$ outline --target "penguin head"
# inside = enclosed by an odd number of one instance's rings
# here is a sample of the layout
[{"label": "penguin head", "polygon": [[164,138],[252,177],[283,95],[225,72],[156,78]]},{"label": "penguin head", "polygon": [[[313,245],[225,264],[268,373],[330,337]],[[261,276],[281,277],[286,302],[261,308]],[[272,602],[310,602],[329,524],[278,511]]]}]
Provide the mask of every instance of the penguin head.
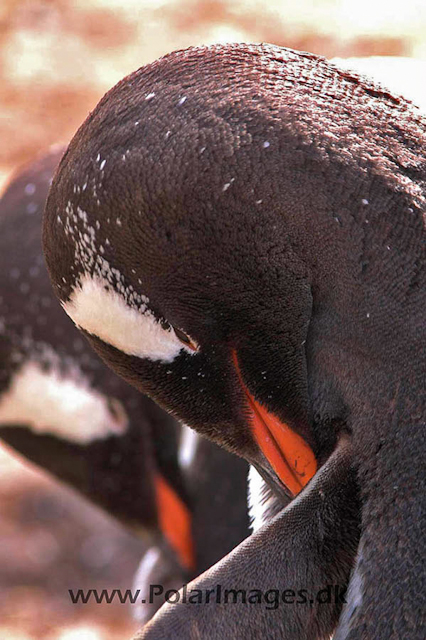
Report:
[{"label": "penguin head", "polygon": [[[44,223],[44,250],[53,285],[62,305],[110,367],[189,426],[250,461],[275,487],[293,497],[315,473],[317,443],[312,429],[313,399],[316,395],[311,325],[313,304],[341,305],[358,294],[350,285],[355,267],[341,227],[346,204],[355,193],[362,210],[363,181],[353,181],[354,172],[364,175],[347,154],[338,163],[332,127],[342,126],[334,111],[347,118],[347,108],[312,90],[312,86],[296,91],[299,75],[344,83],[336,71],[317,57],[272,47],[232,46],[195,49],[171,54],[125,78],[105,96],[74,137],[54,178],[46,208]],[[344,165],[347,178],[333,181]],[[360,145],[355,132],[346,144]]]},{"label": "penguin head", "polygon": [[[212,154],[221,152],[214,140],[206,140],[203,155],[196,148],[183,160],[169,156],[166,139],[154,152],[157,124],[153,119],[151,138],[148,128],[140,140],[133,139],[128,149],[98,151],[95,139],[89,143],[87,165],[83,163],[79,150],[70,148],[51,191],[45,219],[45,249],[52,280],[64,308],[109,366],[142,392],[149,395],[181,421],[255,464],[268,478],[294,496],[313,474],[315,459],[306,441],[312,442],[309,429],[305,364],[305,344],[309,320],[311,292],[304,267],[294,258],[288,271],[289,247],[283,248],[276,243],[277,232],[262,221],[258,204],[239,203],[237,189],[252,190],[237,162],[225,169],[211,160],[203,167],[198,160],[209,157],[208,144]],[[185,152],[186,131],[182,128],[174,131],[175,144]],[[285,453],[279,440],[289,437],[291,449]],[[265,198],[260,183],[258,195],[253,188],[252,200]],[[298,323],[290,332],[288,323],[295,312]],[[280,342],[286,343],[292,357],[277,348]],[[175,169],[183,162],[185,176]],[[153,151],[145,156],[145,143]],[[145,117],[148,123],[154,117],[148,113]]]}]

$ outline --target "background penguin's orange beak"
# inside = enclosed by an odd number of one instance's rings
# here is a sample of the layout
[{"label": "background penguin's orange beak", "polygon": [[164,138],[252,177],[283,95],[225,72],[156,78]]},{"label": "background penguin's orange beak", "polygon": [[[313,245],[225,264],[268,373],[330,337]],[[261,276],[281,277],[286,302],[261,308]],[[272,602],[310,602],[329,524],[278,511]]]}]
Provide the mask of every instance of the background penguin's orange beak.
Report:
[{"label": "background penguin's orange beak", "polygon": [[233,350],[232,355],[235,367],[250,408],[250,419],[252,432],[258,445],[278,477],[293,497],[297,495],[314,475],[317,469],[317,463],[313,451],[303,438],[273,414],[269,412],[259,403],[255,400],[243,381],[239,367],[237,354]]},{"label": "background penguin's orange beak", "polygon": [[194,543],[192,535],[192,524],[190,511],[167,480],[160,473],[156,473],[155,484],[159,524],[163,534],[175,552],[183,568],[189,572],[193,571],[195,567],[195,560]]}]

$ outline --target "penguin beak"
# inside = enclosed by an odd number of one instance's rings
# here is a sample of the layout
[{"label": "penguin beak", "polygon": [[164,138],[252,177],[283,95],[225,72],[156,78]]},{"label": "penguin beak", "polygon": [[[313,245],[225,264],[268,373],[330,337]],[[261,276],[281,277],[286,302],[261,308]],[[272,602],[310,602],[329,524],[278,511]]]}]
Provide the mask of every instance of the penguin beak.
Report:
[{"label": "penguin beak", "polygon": [[183,568],[189,572],[193,571],[195,567],[195,559],[193,541],[191,530],[192,528],[191,515],[187,507],[179,497],[173,488],[161,474],[157,473],[155,479],[155,488],[157,503],[159,524],[164,536],[176,554]]},{"label": "penguin beak", "polygon": [[317,469],[317,463],[313,451],[303,438],[258,402],[254,398],[243,381],[236,352],[232,351],[232,356],[234,365],[241,385],[246,396],[249,409],[249,415],[250,427],[256,442],[272,468],[274,473],[284,486],[291,497],[296,496],[314,475]]}]

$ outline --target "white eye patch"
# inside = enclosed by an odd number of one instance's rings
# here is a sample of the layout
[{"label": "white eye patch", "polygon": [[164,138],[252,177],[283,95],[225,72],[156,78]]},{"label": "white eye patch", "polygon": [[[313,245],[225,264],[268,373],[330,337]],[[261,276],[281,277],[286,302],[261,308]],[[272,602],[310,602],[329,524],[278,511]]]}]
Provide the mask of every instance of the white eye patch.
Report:
[{"label": "white eye patch", "polygon": [[124,410],[119,403],[115,401],[115,412],[111,412],[106,398],[97,391],[91,388],[89,383],[81,372],[75,371],[73,375],[66,376],[57,371],[54,367],[46,371],[36,362],[29,361],[22,366],[13,377],[10,387],[0,397],[0,424],[18,424],[27,426],[37,433],[50,433],[58,437],[81,444],[86,444],[94,440],[106,438],[113,435],[121,435],[127,430],[128,420]]},{"label": "white eye patch", "polygon": [[115,290],[107,280],[98,275],[92,275],[84,274],[73,291],[68,301],[62,305],[64,309],[76,325],[126,354],[157,361],[170,362],[177,356],[182,349],[191,354],[195,352],[183,345],[171,328],[167,329],[162,327],[147,306],[143,309],[129,306],[121,294]]}]

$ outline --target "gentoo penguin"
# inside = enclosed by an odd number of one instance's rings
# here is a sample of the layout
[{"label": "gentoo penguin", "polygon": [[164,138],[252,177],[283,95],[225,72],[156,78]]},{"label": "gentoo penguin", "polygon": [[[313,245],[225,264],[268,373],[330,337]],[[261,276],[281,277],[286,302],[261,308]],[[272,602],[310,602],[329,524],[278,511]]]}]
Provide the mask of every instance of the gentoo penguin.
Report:
[{"label": "gentoo penguin", "polygon": [[[190,585],[194,598],[188,601],[183,590],[173,597],[141,632],[140,638],[328,638],[334,631],[334,639],[422,638],[424,634],[424,530],[420,517],[424,504],[425,255],[423,217],[426,207],[426,121],[412,104],[365,78],[338,68],[318,56],[268,45],[241,45],[193,48],[171,54],[129,75],[108,92],[78,131],[61,162],[50,191],[44,218],[44,250],[53,286],[65,310],[112,369],[194,429],[252,463],[283,508],[224,559]],[[323,589],[336,590],[336,597],[323,604]],[[234,591],[234,602],[222,599],[224,588]]]},{"label": "gentoo penguin", "polygon": [[[95,354],[60,307],[52,292],[41,250],[41,217],[53,173],[65,149],[56,147],[26,167],[14,177],[0,200],[0,437],[22,454],[69,484],[133,530],[151,547],[142,562],[139,574],[144,581],[175,583],[195,576],[216,562],[248,535],[248,517],[246,507],[246,464],[209,442],[199,443],[169,415],[110,371]],[[209,472],[204,483],[192,483],[192,470],[201,465]],[[208,519],[217,521],[219,515],[225,514],[222,528],[207,528]],[[153,608],[141,607],[145,618]],[[229,474],[236,480],[230,487]]]}]

